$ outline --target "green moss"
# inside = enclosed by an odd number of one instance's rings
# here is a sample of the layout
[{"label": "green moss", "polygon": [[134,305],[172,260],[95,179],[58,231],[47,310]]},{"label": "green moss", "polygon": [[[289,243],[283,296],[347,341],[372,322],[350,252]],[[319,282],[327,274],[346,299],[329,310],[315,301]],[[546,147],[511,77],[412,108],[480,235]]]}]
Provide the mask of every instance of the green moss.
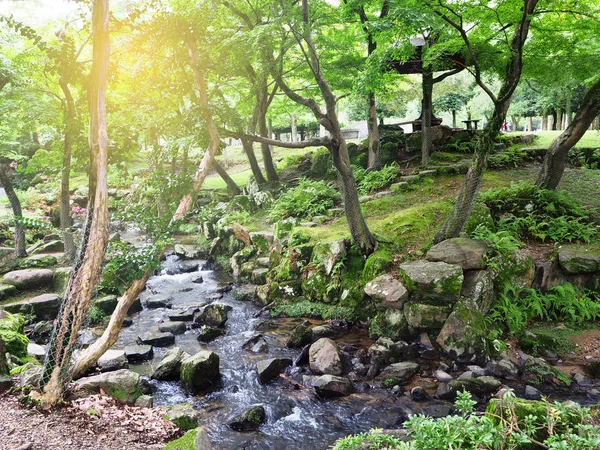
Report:
[{"label": "green moss", "polygon": [[196,450],[195,441],[198,433],[198,429],[193,429],[186,432],[182,437],[167,444],[162,450]]},{"label": "green moss", "polygon": [[27,356],[27,348],[29,343],[29,339],[22,334],[15,331],[4,329],[0,329],[0,337],[5,343],[6,347],[6,351],[12,355],[18,358],[23,358]]},{"label": "green moss", "polygon": [[19,314],[12,314],[5,311],[1,311],[0,314],[0,330],[7,330],[12,331],[23,334],[24,326],[25,321],[23,316]]},{"label": "green moss", "polygon": [[390,249],[384,245],[380,245],[380,247],[365,260],[361,278],[363,283],[366,283],[387,272],[392,268],[393,262],[393,255]]},{"label": "green moss", "polygon": [[489,208],[488,206],[481,202],[475,202],[473,209],[469,217],[466,222],[464,227],[464,231],[469,235],[478,227],[476,226],[482,225],[492,231],[495,231],[496,227]]},{"label": "green moss", "polygon": [[381,337],[391,338],[394,341],[407,338],[409,334],[408,327],[405,316],[402,310],[390,309],[379,313],[371,319],[369,327],[369,335],[374,338]]},{"label": "green moss", "polygon": [[331,319],[345,319],[353,323],[355,317],[354,312],[352,309],[335,305],[326,304],[321,302],[311,302],[304,299],[299,300],[299,301],[291,303],[282,303],[275,306],[271,311],[271,316],[276,316],[280,314],[290,317],[310,317],[321,318],[326,320]]},{"label": "green moss", "polygon": [[253,409],[248,413],[247,418],[247,420],[251,422],[259,425],[262,423],[263,419],[261,415],[257,409]]},{"label": "green moss", "polygon": [[130,392],[128,391],[124,391],[116,387],[110,387],[108,386],[105,388],[106,394],[114,398],[118,401],[124,403],[132,403],[139,397],[143,395],[138,385],[136,385],[134,389]]}]

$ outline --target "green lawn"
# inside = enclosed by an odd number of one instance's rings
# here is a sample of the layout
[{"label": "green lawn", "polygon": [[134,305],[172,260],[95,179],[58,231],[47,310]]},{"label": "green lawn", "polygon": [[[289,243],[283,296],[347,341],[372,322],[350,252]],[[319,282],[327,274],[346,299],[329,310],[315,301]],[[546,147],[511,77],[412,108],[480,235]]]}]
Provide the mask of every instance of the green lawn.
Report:
[{"label": "green lawn", "polygon": [[[533,147],[548,148],[551,144],[563,131],[538,131],[533,133],[537,138]],[[575,148],[600,148],[600,131],[596,130],[588,131],[575,146]],[[514,133],[507,133],[509,136],[512,135],[531,134],[529,133],[516,132]]]}]

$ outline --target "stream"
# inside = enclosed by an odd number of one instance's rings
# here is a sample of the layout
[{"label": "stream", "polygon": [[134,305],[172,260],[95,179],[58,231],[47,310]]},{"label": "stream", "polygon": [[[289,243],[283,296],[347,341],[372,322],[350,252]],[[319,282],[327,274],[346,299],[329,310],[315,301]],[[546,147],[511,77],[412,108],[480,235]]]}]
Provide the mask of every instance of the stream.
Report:
[{"label": "stream", "polygon": [[[235,300],[231,291],[219,294],[224,287],[234,282],[226,272],[199,269],[195,272],[171,275],[166,273],[178,264],[177,256],[171,255],[164,263],[161,273],[152,277],[141,296],[142,304],[149,295],[160,294],[171,296],[173,300],[172,308],[145,309],[134,316],[132,325],[122,330],[116,348],[135,344],[137,336],[149,330],[156,330],[159,322],[168,319],[168,312],[196,308],[205,302],[217,301],[232,306],[226,326],[228,334],[206,344],[197,341],[198,330],[188,328],[184,334],[176,336],[176,345],[191,355],[203,349],[212,350],[220,356],[221,384],[213,391],[200,396],[192,396],[183,391],[177,381],[151,381],[157,390],[153,393],[155,406],[191,402],[199,411],[201,424],[208,432],[217,449],[326,449],[338,438],[374,428],[398,428],[408,414],[420,412],[425,404],[413,402],[409,396],[395,396],[387,389],[363,387],[362,392],[338,399],[321,400],[311,391],[295,387],[293,383],[283,380],[276,380],[266,385],[259,384],[255,365],[257,360],[278,357],[296,358],[301,351],[285,348],[285,342],[293,327],[299,323],[300,319],[275,319],[276,328],[260,326],[266,318],[253,318],[260,309],[256,304]],[[228,420],[252,405],[263,405],[266,411],[267,419],[258,432],[244,433],[234,431],[228,427]],[[258,326],[268,344],[268,351],[255,355],[242,349],[243,343],[256,334]],[[154,360],[138,364],[131,364],[129,368],[143,375],[150,375],[155,365],[169,348],[154,348]],[[345,335],[343,343],[358,341],[366,336]],[[308,373],[307,369],[292,367],[286,372],[292,376],[303,370]],[[191,282],[200,275],[204,280],[203,284]],[[425,403],[430,407],[436,400]]]}]

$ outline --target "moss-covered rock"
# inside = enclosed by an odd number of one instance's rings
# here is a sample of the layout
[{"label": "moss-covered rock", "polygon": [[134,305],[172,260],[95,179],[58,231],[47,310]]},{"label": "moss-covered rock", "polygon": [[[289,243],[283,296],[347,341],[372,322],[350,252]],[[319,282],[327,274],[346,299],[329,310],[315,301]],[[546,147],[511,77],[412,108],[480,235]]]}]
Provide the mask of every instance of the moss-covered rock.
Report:
[{"label": "moss-covered rock", "polygon": [[443,306],[418,303],[410,301],[404,304],[404,313],[408,326],[415,330],[439,330],[443,327],[453,308],[449,305]]},{"label": "moss-covered rock", "polygon": [[229,426],[234,430],[244,432],[257,430],[260,425],[266,420],[266,413],[263,406],[259,405],[260,406],[253,406],[229,421]]},{"label": "moss-covered rock", "polygon": [[313,249],[311,259],[311,264],[316,267],[322,269],[325,275],[328,276],[332,274],[336,265],[343,262],[347,253],[345,241],[342,239],[333,241],[320,243],[316,244]]},{"label": "moss-covered rock", "polygon": [[362,273],[362,281],[366,283],[383,274],[389,271],[393,264],[393,255],[389,248],[382,245],[366,259]]},{"label": "moss-covered rock", "polygon": [[219,358],[216,353],[209,351],[200,351],[194,355],[184,359],[181,363],[180,376],[180,380],[183,388],[193,393],[199,393],[216,384],[220,378],[219,362]]},{"label": "moss-covered rock", "polygon": [[199,450],[199,448],[195,446],[195,441],[197,437],[198,433],[198,429],[193,429],[188,431],[181,437],[167,444],[162,450]]},{"label": "moss-covered rock", "polygon": [[268,255],[270,249],[274,239],[273,233],[267,232],[251,232],[250,235],[251,241],[253,246],[257,249],[257,253],[260,255]]},{"label": "moss-covered rock", "polygon": [[70,276],[72,268],[68,267],[60,267],[55,270],[52,283],[53,285],[53,290],[62,296],[66,289]]},{"label": "moss-covered rock", "polygon": [[443,306],[444,305],[450,305],[456,302],[461,292],[464,278],[462,268],[457,265],[449,264],[442,262],[432,262],[419,260],[402,264],[398,273],[398,277],[409,291],[411,300],[419,303]]},{"label": "moss-covered rock", "polygon": [[19,262],[19,269],[40,268],[47,268],[55,266],[57,263],[57,259],[54,255],[50,255],[39,254],[37,255],[30,256],[24,259]]},{"label": "moss-covered rock", "polygon": [[192,430],[198,427],[199,421],[198,413],[190,403],[180,403],[175,405],[168,407],[167,412],[166,419],[172,422],[184,431]]},{"label": "moss-covered rock", "polygon": [[493,231],[496,229],[494,221],[489,208],[485,203],[479,202],[475,202],[473,208],[472,212],[467,220],[463,229],[467,235],[471,235],[474,230],[480,225],[481,225]]},{"label": "moss-covered rock", "polygon": [[500,266],[499,272],[496,279],[505,281],[519,289],[523,289],[531,287],[535,273],[535,266],[532,252],[526,249],[519,249],[503,257]]},{"label": "moss-covered rock", "polygon": [[576,246],[562,246],[558,252],[558,260],[561,267],[567,274],[572,275],[592,273],[597,272],[600,268],[600,258],[598,255]]},{"label": "moss-covered rock", "polygon": [[557,386],[565,387],[571,385],[571,379],[565,374],[558,369],[552,366],[542,358],[532,357],[534,358],[528,358],[523,367],[522,381],[534,384],[548,383]]},{"label": "moss-covered rock", "polygon": [[0,310],[0,339],[4,340],[5,347],[5,351],[18,358],[25,358],[27,355],[27,348],[30,340],[23,334],[24,319],[21,315],[15,314],[11,314],[5,311]]},{"label": "moss-covered rock", "polygon": [[485,267],[485,259],[488,249],[488,242],[481,240],[477,240],[459,237],[445,240],[433,246],[426,254],[426,259],[430,261],[439,261],[460,266],[463,270],[482,269]]},{"label": "moss-covered rock", "polygon": [[93,376],[82,378],[75,382],[75,389],[94,393],[98,393],[101,389],[108,395],[123,403],[134,404],[136,399],[142,395],[140,387],[140,375],[127,369],[115,370],[117,371],[108,372]]},{"label": "moss-covered rock", "polygon": [[403,310],[399,309],[388,309],[379,313],[371,319],[369,329],[370,336],[375,337],[384,337],[389,338],[395,341],[408,338],[410,334],[409,332],[408,325]]},{"label": "moss-covered rock", "polygon": [[337,274],[329,276],[319,270],[313,270],[308,271],[305,278],[302,282],[302,291],[305,297],[310,300],[328,303],[334,303],[338,301],[342,292],[341,281],[341,277]]},{"label": "moss-covered rock", "polygon": [[317,177],[322,177],[326,175],[328,171],[333,168],[332,158],[330,153],[327,149],[323,148],[313,153],[310,172],[312,176]]},{"label": "moss-covered rock", "polygon": [[[255,247],[249,246],[251,247],[246,247],[232,255],[230,262],[234,277],[239,277],[241,273],[243,264],[248,262],[256,255],[257,251]],[[246,271],[248,268],[246,265]]]}]

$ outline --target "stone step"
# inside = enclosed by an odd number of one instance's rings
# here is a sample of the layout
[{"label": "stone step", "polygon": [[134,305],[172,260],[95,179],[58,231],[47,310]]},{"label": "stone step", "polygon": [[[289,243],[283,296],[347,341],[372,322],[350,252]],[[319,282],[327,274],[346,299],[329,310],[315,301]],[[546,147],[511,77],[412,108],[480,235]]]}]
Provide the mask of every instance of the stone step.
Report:
[{"label": "stone step", "polygon": [[27,314],[32,313],[36,316],[37,320],[54,320],[57,316],[61,302],[61,298],[56,294],[48,293],[29,298],[7,303],[0,306],[3,309],[11,313],[16,313]]}]

